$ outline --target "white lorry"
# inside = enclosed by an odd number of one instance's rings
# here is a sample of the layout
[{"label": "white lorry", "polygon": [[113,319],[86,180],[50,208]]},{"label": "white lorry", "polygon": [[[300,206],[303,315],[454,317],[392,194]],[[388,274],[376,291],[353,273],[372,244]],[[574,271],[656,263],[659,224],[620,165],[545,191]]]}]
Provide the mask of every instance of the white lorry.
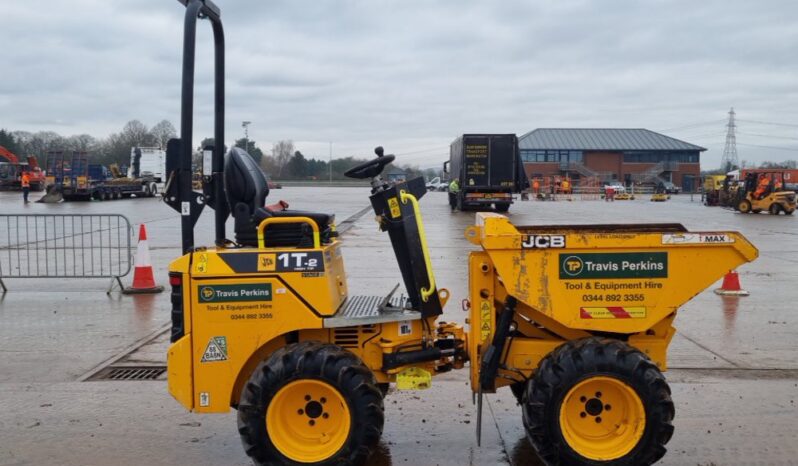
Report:
[{"label": "white lorry", "polygon": [[[130,178],[152,177],[156,183],[164,182],[166,178],[166,152],[158,147],[131,147],[130,169],[135,172],[127,174]],[[139,167],[136,173],[135,167]]]}]

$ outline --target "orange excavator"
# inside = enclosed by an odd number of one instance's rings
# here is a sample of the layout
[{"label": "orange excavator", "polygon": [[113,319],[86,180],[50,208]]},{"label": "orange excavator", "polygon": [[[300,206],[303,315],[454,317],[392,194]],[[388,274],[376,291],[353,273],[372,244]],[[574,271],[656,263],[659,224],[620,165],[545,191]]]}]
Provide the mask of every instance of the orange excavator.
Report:
[{"label": "orange excavator", "polygon": [[45,174],[40,167],[35,156],[28,156],[26,162],[21,162],[16,155],[4,147],[0,145],[0,189],[13,189],[17,190],[21,189],[21,178],[23,173],[28,173],[31,190],[40,191],[44,189],[45,185]]}]

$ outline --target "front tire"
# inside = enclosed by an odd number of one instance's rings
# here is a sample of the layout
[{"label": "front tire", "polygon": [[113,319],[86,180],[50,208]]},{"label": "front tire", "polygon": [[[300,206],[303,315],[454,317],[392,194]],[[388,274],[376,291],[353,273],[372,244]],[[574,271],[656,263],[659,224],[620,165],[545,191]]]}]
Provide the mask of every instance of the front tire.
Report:
[{"label": "front tire", "polygon": [[737,210],[741,212],[746,214],[751,212],[752,208],[751,202],[746,199],[744,199],[739,202],[737,206]]},{"label": "front tire", "polygon": [[312,342],[301,342],[280,348],[258,366],[243,389],[238,409],[238,429],[246,452],[257,465],[272,466],[292,465],[297,463],[326,465],[341,464],[362,465],[380,440],[384,421],[384,411],[382,395],[372,373],[357,356],[335,345]]},{"label": "front tire", "polygon": [[565,343],[542,360],[533,378],[528,382],[522,405],[524,424],[528,439],[543,460],[549,465],[598,465],[607,464],[633,466],[649,465],[662,458],[666,451],[665,446],[673,434],[674,407],[668,386],[661,372],[643,353],[618,340],[588,338]]}]

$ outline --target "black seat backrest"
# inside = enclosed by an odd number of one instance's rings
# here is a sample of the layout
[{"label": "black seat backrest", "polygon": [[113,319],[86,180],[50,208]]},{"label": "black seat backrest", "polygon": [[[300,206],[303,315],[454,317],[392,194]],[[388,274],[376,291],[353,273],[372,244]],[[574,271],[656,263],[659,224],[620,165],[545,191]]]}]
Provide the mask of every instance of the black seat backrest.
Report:
[{"label": "black seat backrest", "polygon": [[[235,222],[234,227],[236,243],[245,246],[254,247],[258,246],[257,233],[257,225],[268,217],[285,217],[304,216],[311,217],[318,227],[322,242],[329,242],[333,234],[330,224],[333,217],[328,215],[297,211],[271,212],[263,207],[269,192],[268,182],[264,174],[249,154],[239,148],[233,147],[225,158],[224,177],[225,193]],[[311,227],[301,222],[293,223],[269,225],[265,232],[265,246],[270,247],[292,247],[309,248],[313,247],[313,236]]]},{"label": "black seat backrest", "polygon": [[233,147],[225,157],[224,178],[225,191],[230,210],[235,216],[237,211],[236,206],[243,203],[247,208],[247,215],[252,215],[256,209],[264,205],[269,192],[268,183],[264,174],[249,154],[241,148]]}]

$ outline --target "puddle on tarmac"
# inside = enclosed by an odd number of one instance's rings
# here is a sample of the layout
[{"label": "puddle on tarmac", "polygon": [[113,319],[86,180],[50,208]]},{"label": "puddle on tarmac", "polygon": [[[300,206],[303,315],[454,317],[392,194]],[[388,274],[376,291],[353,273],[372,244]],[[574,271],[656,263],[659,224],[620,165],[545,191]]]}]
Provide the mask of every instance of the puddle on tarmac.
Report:
[{"label": "puddle on tarmac", "polygon": [[390,466],[393,464],[391,459],[390,450],[388,446],[385,442],[381,440],[378,445],[376,449],[368,459],[368,464],[371,466]]},{"label": "puddle on tarmac", "polygon": [[540,460],[532,446],[529,443],[525,436],[516,441],[512,448],[508,453],[510,460],[510,464],[517,466],[545,466],[545,464]]}]

